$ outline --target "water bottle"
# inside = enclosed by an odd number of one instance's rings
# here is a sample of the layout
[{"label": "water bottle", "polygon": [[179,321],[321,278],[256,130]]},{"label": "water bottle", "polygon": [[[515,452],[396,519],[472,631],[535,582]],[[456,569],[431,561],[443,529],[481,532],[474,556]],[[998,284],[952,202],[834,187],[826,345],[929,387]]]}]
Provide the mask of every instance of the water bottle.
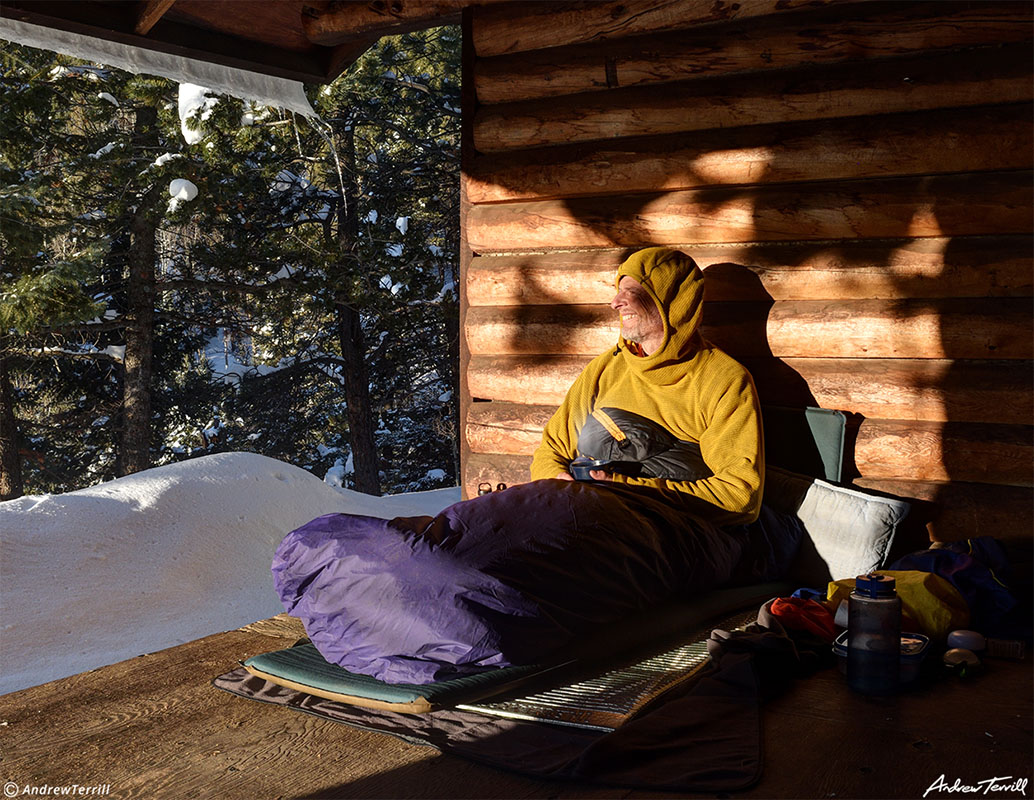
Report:
[{"label": "water bottle", "polygon": [[853,690],[866,694],[889,694],[897,691],[899,685],[901,646],[901,601],[896,592],[896,583],[894,577],[873,573],[856,577],[856,587],[849,597],[848,616],[847,680]]}]

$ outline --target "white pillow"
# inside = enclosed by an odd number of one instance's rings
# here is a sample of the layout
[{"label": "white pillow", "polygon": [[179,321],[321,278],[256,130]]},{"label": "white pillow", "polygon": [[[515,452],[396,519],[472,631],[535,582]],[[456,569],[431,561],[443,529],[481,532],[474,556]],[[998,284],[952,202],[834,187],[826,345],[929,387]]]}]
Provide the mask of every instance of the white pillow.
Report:
[{"label": "white pillow", "polygon": [[838,486],[816,478],[811,478],[769,466],[766,472],[765,502],[785,513],[796,514],[809,536],[811,547],[803,546],[795,572],[817,586],[825,586],[825,581],[851,578],[882,567],[893,542],[898,527],[909,512],[910,504],[902,500],[877,496],[858,490]]}]

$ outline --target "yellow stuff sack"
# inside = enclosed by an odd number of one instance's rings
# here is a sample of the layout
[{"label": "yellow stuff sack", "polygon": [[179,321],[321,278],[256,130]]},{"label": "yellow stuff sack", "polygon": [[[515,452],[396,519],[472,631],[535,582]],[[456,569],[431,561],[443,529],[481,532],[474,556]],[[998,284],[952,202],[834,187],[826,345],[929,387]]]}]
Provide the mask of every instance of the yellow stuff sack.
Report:
[{"label": "yellow stuff sack", "polygon": [[[943,640],[951,631],[968,627],[971,611],[960,593],[944,578],[936,574],[920,571],[877,570],[878,574],[895,577],[897,592],[902,602],[902,631],[924,633],[932,639]],[[847,600],[855,585],[856,581],[852,578],[829,582],[827,593],[827,603],[835,612],[842,600]]]}]

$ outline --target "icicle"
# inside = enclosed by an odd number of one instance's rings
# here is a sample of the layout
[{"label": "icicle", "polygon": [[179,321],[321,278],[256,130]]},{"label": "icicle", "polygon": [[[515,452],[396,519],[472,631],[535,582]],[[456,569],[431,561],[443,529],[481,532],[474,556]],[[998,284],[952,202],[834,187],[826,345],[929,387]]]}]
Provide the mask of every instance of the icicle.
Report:
[{"label": "icicle", "polygon": [[343,178],[343,173],[339,158],[337,149],[333,141],[321,128],[322,125],[329,129],[329,124],[318,118],[310,118],[313,128],[327,144],[333,157],[339,181],[342,202],[347,203],[347,195]]}]

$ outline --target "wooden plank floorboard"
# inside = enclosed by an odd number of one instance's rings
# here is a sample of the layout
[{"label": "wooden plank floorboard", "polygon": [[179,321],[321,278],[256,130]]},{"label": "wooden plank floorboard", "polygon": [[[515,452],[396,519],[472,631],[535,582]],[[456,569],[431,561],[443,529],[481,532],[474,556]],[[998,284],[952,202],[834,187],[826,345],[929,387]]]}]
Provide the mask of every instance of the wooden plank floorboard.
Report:
[{"label": "wooden plank floorboard", "polygon": [[[112,798],[219,798],[224,800],[297,797],[530,798],[563,796],[567,785],[532,780],[463,761],[387,736],[355,729],[282,708],[241,699],[211,687],[210,680],[251,655],[288,646],[298,638],[299,628],[281,617],[0,697],[0,779],[23,785],[110,784]],[[628,791],[598,793],[590,787],[583,797],[624,797]]]},{"label": "wooden plank floorboard", "polygon": [[[0,697],[0,780],[26,785],[111,784],[111,797],[253,799],[258,798],[623,798],[638,800],[664,793],[533,780],[452,757],[381,734],[354,729],[283,708],[240,699],[210,686],[211,679],[253,654],[288,646],[301,634],[298,623],[281,617]],[[759,785],[731,797],[756,798],[918,798],[940,775],[969,784],[992,777],[1032,777],[1032,671],[1030,658],[1024,663],[989,661],[983,675],[968,681],[942,679],[897,697],[873,699],[853,695],[835,670],[823,671],[770,701],[763,709],[765,772]],[[992,792],[988,797],[1024,796]]]}]

